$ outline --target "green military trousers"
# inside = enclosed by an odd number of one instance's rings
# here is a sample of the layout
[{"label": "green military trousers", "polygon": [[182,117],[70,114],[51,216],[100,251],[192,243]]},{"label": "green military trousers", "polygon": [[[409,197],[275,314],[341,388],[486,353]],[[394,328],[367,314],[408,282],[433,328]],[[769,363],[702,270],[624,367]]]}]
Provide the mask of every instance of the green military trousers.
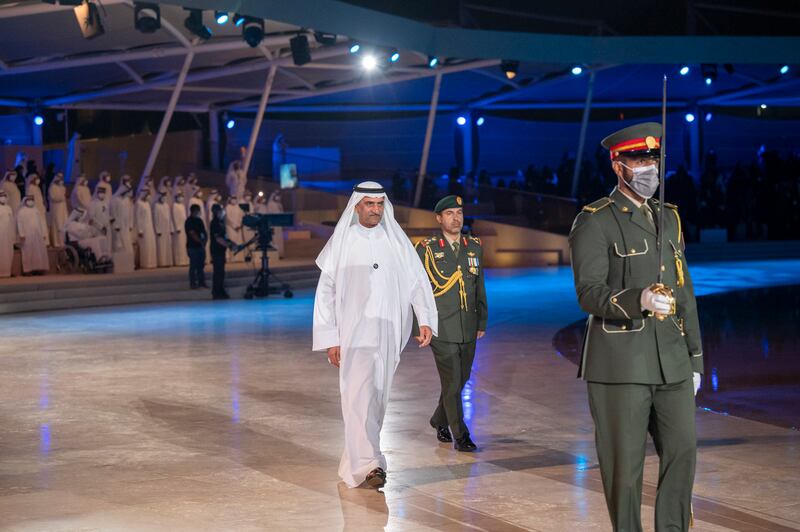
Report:
[{"label": "green military trousers", "polygon": [[455,439],[459,439],[470,433],[463,418],[462,391],[470,376],[476,349],[476,341],[465,343],[459,343],[440,341],[434,337],[431,346],[441,382],[441,393],[437,407],[429,423],[434,427],[449,426]]},{"label": "green military trousers", "polygon": [[680,382],[661,385],[588,383],[589,405],[595,425],[596,446],[607,505],[614,531],[637,532],[642,530],[640,512],[647,433],[651,434],[660,460],[659,477],[655,509],[655,532],[688,531],[690,518],[692,489],[695,471],[696,455],[695,406],[692,378]]}]

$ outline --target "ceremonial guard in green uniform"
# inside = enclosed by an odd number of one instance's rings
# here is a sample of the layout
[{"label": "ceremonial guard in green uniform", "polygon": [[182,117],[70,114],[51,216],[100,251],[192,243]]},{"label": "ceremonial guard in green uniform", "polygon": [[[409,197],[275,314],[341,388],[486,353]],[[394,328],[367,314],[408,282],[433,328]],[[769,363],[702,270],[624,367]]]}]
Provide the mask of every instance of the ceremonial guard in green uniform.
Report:
[{"label": "ceremonial guard in green uniform", "polygon": [[469,379],[476,349],[476,341],[485,334],[488,316],[483,270],[481,239],[462,235],[463,221],[463,202],[461,197],[452,195],[441,199],[434,208],[441,231],[431,237],[417,243],[416,248],[424,265],[433,289],[439,317],[438,335],[430,343],[441,381],[441,393],[437,407],[430,420],[431,426],[436,429],[438,441],[451,442],[455,439],[454,448],[460,451],[471,452],[478,449],[470,437],[469,430],[464,420],[462,400],[462,390]]},{"label": "ceremonial guard in green uniform", "polygon": [[580,307],[589,314],[584,340],[579,375],[588,382],[589,405],[595,426],[596,446],[608,509],[614,531],[641,531],[640,507],[647,432],[651,433],[660,461],[658,491],[655,507],[655,530],[660,531],[687,531],[691,518],[691,500],[696,458],[695,399],[703,367],[701,339],[696,304],[691,278],[686,264],[680,218],[676,205],[662,204],[651,198],[659,185],[659,167],[662,126],[657,123],[645,123],[623,129],[601,141],[608,150],[619,182],[610,195],[586,206],[576,218],[569,237],[575,286]]}]

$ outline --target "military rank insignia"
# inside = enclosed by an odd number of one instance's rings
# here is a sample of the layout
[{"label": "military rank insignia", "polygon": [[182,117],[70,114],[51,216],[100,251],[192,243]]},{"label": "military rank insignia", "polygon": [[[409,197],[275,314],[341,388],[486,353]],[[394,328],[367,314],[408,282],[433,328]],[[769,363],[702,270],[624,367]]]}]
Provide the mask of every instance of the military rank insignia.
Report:
[{"label": "military rank insignia", "polygon": [[445,255],[445,253],[443,252],[434,252],[434,258],[435,260],[439,260],[444,259]]}]

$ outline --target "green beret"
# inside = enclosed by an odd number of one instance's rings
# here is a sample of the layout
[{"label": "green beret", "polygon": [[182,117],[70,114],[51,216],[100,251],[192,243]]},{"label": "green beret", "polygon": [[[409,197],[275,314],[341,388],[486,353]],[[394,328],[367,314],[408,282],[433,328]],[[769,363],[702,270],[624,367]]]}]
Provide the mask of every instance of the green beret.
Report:
[{"label": "green beret", "polygon": [[437,214],[441,213],[444,210],[454,208],[463,208],[463,201],[461,197],[456,195],[450,195],[441,199],[435,206],[434,211]]}]

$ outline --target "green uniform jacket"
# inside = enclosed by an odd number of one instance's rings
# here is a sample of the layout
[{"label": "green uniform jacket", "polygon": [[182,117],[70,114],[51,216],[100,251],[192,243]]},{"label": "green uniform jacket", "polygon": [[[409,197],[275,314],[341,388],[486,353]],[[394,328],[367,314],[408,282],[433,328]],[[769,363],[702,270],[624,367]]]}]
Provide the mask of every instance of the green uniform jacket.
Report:
[{"label": "green uniform jacket", "polygon": [[[677,207],[668,203],[664,218],[665,229],[662,255],[663,283],[673,290],[677,304],[677,314],[661,322],[641,310],[640,297],[642,290],[656,282],[659,264],[656,248],[656,233],[643,211],[615,187],[611,195],[589,205],[576,217],[569,237],[575,286],[580,307],[590,315],[587,324],[578,376],[592,382],[658,384],[679,382],[692,376],[692,371],[703,373],[702,346],[695,298],[692,283],[683,253],[683,241]],[[677,287],[678,269],[676,255],[680,260],[685,282],[683,287]],[[648,200],[657,224],[660,207],[656,200]]]},{"label": "green uniform jacket", "polygon": [[[458,258],[441,232],[431,237],[417,243],[416,249],[428,273],[435,296],[438,313],[438,340],[447,342],[464,343],[475,341],[479,330],[486,331],[488,313],[483,268],[482,246],[479,239],[467,236],[461,236]],[[460,289],[460,284],[456,283],[444,293],[438,295],[437,283],[441,286],[458,271],[459,266],[463,276],[466,308],[462,308]],[[419,335],[416,321],[414,322],[413,336]]]}]

